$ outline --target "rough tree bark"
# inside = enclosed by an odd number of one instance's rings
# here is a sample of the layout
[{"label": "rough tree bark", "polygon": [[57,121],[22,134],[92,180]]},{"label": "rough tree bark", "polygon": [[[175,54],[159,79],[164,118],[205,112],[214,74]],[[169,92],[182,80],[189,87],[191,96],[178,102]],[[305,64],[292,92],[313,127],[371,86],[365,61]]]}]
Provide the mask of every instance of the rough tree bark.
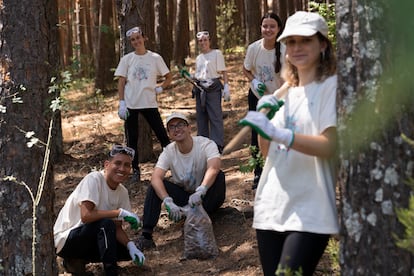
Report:
[{"label": "rough tree bark", "polygon": [[[401,236],[404,230],[396,217],[395,208],[407,207],[408,198],[410,193],[408,186],[403,182],[413,174],[412,148],[402,141],[400,134],[404,133],[411,138],[414,134],[414,128],[412,120],[414,113],[412,83],[402,79],[405,71],[400,66],[396,66],[398,60],[395,55],[400,44],[396,42],[395,34],[403,30],[396,28],[389,28],[397,18],[407,19],[400,14],[413,9],[403,6],[410,1],[400,1],[396,4],[391,1],[336,0],[338,54],[339,58],[338,74],[339,110],[341,126],[341,165],[339,182],[341,193],[341,275],[411,275],[413,270],[412,258],[408,252],[396,247],[393,235]],[[412,47],[413,39],[406,41],[412,35],[407,30],[405,41]],[[390,6],[398,6],[402,8],[397,13],[391,12]],[[406,56],[402,58],[412,61],[412,53],[411,58]],[[404,26],[412,28],[412,23]]]},{"label": "rough tree bark", "polygon": [[216,1],[214,0],[199,0],[199,6],[198,4],[199,12],[199,30],[195,30],[197,31],[201,31],[205,30],[209,31],[211,40],[211,47],[213,48],[217,48],[217,39],[216,16]]},{"label": "rough tree bark", "polygon": [[[33,131],[36,137],[46,143],[51,112],[49,108],[50,100],[48,89],[52,75],[56,74],[58,59],[57,16],[57,10],[56,1],[38,0],[2,0],[0,6],[0,105],[7,108],[0,115],[0,214],[0,234],[1,238],[0,255],[0,275],[29,275],[33,272],[38,275],[57,275],[52,231],[54,219],[53,210],[54,192],[51,167],[49,165],[42,196],[36,210],[38,215],[35,226],[37,231],[36,240],[35,270],[32,265],[32,199],[25,187],[14,182],[5,180],[4,177],[13,175],[19,181],[24,181],[35,196],[38,190],[39,179],[42,171],[42,165],[45,152],[45,146],[39,144],[30,148],[26,145],[28,141],[24,132]],[[24,103],[18,104],[12,102],[15,97],[20,97]]]}]

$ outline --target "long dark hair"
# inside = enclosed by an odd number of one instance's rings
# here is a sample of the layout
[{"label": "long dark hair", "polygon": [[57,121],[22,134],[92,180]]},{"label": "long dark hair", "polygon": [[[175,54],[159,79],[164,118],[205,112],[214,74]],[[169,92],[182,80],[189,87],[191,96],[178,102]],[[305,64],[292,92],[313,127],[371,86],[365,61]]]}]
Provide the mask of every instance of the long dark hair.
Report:
[{"label": "long dark hair", "polygon": [[278,15],[272,12],[269,13],[267,13],[262,17],[261,22],[262,25],[264,19],[268,18],[272,18],[273,19],[277,22],[279,27],[279,31],[276,37],[275,44],[275,63],[274,65],[275,69],[275,73],[279,73],[281,69],[282,65],[281,64],[281,48],[280,42],[277,42],[277,39],[281,34],[284,28],[282,20],[280,19]]}]

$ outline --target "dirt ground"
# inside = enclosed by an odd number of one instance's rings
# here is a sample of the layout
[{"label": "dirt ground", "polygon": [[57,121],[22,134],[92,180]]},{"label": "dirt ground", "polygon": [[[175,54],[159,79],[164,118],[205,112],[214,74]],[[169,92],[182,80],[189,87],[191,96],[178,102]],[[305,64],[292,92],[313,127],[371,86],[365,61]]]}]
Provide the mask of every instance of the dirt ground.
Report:
[{"label": "dirt ground", "polygon": [[[241,275],[245,276],[262,275],[257,249],[255,234],[252,224],[254,192],[251,188],[253,173],[240,173],[239,166],[246,163],[250,156],[247,145],[251,139],[247,135],[238,150],[222,157],[222,168],[225,173],[227,190],[225,203],[217,213],[211,216],[216,241],[219,248],[218,258],[206,260],[182,260],[184,246],[183,223],[173,223],[169,221],[164,210],[154,231],[154,240],[157,245],[155,249],[144,251],[146,259],[144,267],[138,267],[131,262],[120,262],[120,275]],[[71,91],[64,95],[68,102],[68,109],[62,112],[62,123],[65,155],[55,166],[55,189],[56,195],[55,214],[61,208],[65,200],[84,176],[92,170],[101,169],[105,155],[112,144],[124,142],[123,125],[117,114],[118,102],[116,91],[97,96],[93,90],[84,88]],[[243,55],[239,54],[225,55],[230,79],[231,102],[223,102],[223,107],[225,130],[225,141],[227,144],[240,129],[236,122],[247,113],[247,99],[248,83],[242,72]],[[183,79],[173,69],[174,77],[171,87],[158,96],[159,109],[163,118],[175,110],[185,113],[191,120],[194,134],[196,134],[195,115],[195,100],[191,98],[191,85]],[[125,183],[129,191],[133,210],[142,217],[144,199],[156,158],[141,164],[141,184]],[[318,267],[317,275],[340,275],[332,266],[329,255],[325,254]],[[97,275],[102,275],[103,271],[100,264],[88,264],[87,269]],[[160,146],[154,134],[154,150],[156,157],[160,152]],[[60,275],[71,275],[63,271],[60,258],[58,258],[59,271]],[[141,233],[126,229],[132,238],[137,238]]]}]

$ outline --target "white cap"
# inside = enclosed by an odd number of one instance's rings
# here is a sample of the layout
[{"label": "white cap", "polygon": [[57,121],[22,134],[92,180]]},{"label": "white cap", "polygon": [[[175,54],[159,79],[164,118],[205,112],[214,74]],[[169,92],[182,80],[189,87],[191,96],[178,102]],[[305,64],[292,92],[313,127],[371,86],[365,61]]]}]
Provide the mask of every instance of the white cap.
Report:
[{"label": "white cap", "polygon": [[278,38],[277,41],[281,41],[285,39],[290,36],[311,36],[319,32],[325,37],[328,38],[328,28],[327,24],[325,20],[322,16],[317,13],[301,11],[298,11],[289,17],[286,22],[285,27],[282,33]]},{"label": "white cap", "polygon": [[189,122],[187,118],[184,114],[176,112],[171,114],[167,117],[166,121],[166,125],[168,125],[168,124],[171,120],[176,118],[181,119],[185,121],[186,121],[187,124],[189,124]]}]

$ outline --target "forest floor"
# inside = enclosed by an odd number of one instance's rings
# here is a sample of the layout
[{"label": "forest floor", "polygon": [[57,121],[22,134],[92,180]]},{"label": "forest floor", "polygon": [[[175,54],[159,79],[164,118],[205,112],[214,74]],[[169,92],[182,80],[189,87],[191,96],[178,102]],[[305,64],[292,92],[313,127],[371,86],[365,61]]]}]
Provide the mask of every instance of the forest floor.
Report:
[{"label": "forest floor", "polygon": [[[184,248],[183,223],[173,223],[168,220],[165,210],[161,215],[157,226],[154,230],[154,239],[157,248],[144,251],[146,259],[144,266],[139,267],[131,262],[120,262],[120,275],[240,275],[247,276],[262,275],[254,229],[252,227],[254,192],[251,188],[253,173],[241,173],[239,166],[246,165],[250,156],[248,145],[251,137],[247,135],[238,150],[222,157],[222,168],[226,176],[226,199],[219,211],[211,216],[215,237],[220,254],[215,259],[201,260],[194,259],[190,260],[182,259]],[[116,91],[106,93],[98,96],[92,88],[83,88],[70,90],[64,95],[68,108],[62,112],[62,122],[64,149],[64,155],[54,167],[55,177],[55,214],[59,211],[66,199],[83,177],[92,170],[101,169],[106,155],[111,145],[117,143],[124,143],[123,124],[117,115],[118,99]],[[226,64],[228,69],[231,98],[231,102],[223,102],[223,107],[225,130],[225,141],[227,144],[240,129],[237,123],[247,112],[247,93],[249,84],[242,72],[243,54],[238,54],[226,55]],[[163,118],[175,110],[187,115],[190,119],[194,135],[196,134],[195,113],[195,100],[191,98],[191,85],[183,79],[173,69],[174,77],[171,87],[158,95],[159,109]],[[141,172],[141,183],[124,183],[129,191],[133,211],[142,216],[145,195],[157,157],[161,151],[158,141],[153,134],[154,156],[151,160],[140,164]],[[339,269],[333,259],[334,253],[327,249],[317,269],[316,275],[339,275]],[[87,264],[87,270],[97,275],[103,275],[101,264]],[[64,272],[61,263],[62,259],[58,258],[59,275],[71,275]],[[133,232],[128,227],[127,232],[133,239],[139,237],[140,232]]]}]

